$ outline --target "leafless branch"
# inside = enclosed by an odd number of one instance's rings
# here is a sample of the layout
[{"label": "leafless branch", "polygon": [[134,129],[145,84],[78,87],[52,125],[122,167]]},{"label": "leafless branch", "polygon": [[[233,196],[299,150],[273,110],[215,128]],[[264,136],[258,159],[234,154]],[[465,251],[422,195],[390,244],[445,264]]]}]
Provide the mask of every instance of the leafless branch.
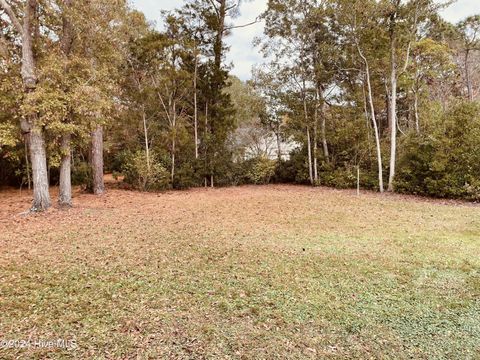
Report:
[{"label": "leafless branch", "polygon": [[233,26],[228,27],[224,29],[224,32],[230,31],[234,29],[243,28],[253,25],[260,22],[261,20],[257,17],[255,20],[249,23],[241,25]]}]

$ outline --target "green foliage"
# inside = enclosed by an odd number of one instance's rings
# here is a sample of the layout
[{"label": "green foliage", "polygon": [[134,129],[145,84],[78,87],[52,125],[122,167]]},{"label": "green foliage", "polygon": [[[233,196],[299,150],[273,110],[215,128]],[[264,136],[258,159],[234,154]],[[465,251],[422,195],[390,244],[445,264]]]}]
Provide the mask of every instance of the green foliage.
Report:
[{"label": "green foliage", "polygon": [[91,176],[90,175],[90,168],[88,163],[84,161],[80,161],[82,162],[77,162],[73,168],[72,166],[72,185],[88,185],[90,181]]},{"label": "green foliage", "polygon": [[176,173],[174,178],[173,187],[176,189],[186,189],[198,186],[202,184],[203,178],[202,175],[201,177],[203,165],[200,160],[191,159],[191,161],[183,162],[179,164],[176,169]]},{"label": "green foliage", "polygon": [[13,124],[7,123],[0,123],[0,150],[4,147],[14,147],[18,142],[17,129]]},{"label": "green foliage", "polygon": [[155,154],[150,154],[150,164],[147,163],[146,153],[143,151],[137,151],[132,153],[128,153],[124,155],[124,162],[122,166],[122,173],[124,176],[124,182],[125,182],[131,185],[136,189],[144,191],[164,190],[170,188],[170,175],[163,164],[160,162]]},{"label": "green foliage", "polygon": [[304,184],[308,183],[308,168],[307,164],[305,160],[305,152],[302,148],[291,152],[289,160],[283,160],[277,163],[277,166],[275,171],[274,182],[279,183],[295,183]]},{"label": "green foliage", "polygon": [[266,157],[262,156],[247,161],[248,166],[248,170],[246,176],[249,181],[254,184],[268,184],[274,175],[275,173],[277,161],[269,159]]},{"label": "green foliage", "polygon": [[356,186],[357,179],[356,168],[352,167],[338,167],[329,171],[320,173],[320,184],[328,186],[343,189],[352,188]]},{"label": "green foliage", "polygon": [[0,185],[22,185],[27,184],[27,180],[28,176],[26,169],[25,162],[25,154],[23,146],[16,147],[5,147],[1,149],[0,154]]},{"label": "green foliage", "polygon": [[[275,174],[273,180],[276,183],[296,183],[296,175],[298,169],[295,162],[291,160],[286,161],[282,160],[282,161],[278,162],[275,170]],[[298,158],[297,156],[293,158]]]},{"label": "green foliage", "polygon": [[480,201],[480,144],[478,140],[480,136],[480,104],[460,102],[441,117],[432,135],[419,136],[412,134],[407,137],[402,145],[403,150],[399,163],[399,175],[396,186],[398,191],[438,197],[461,198]]}]

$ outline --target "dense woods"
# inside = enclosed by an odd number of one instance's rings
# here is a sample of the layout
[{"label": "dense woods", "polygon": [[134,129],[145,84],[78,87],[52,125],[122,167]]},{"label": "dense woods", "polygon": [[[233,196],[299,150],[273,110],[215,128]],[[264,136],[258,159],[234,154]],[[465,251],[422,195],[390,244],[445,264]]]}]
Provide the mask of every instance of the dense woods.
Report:
[{"label": "dense woods", "polygon": [[242,9],[239,0],[187,0],[174,12],[165,12],[156,27],[122,0],[0,0],[0,184],[33,188],[33,210],[46,210],[51,204],[49,185],[60,185],[59,205],[72,206],[72,184],[81,185],[96,194],[104,193],[103,174],[107,171],[137,189],[146,191],[275,182],[303,183],[347,188],[359,185],[364,188],[480,201],[480,14],[453,25],[439,16],[443,5],[434,0],[269,0],[268,9],[257,19],[265,22],[265,34],[254,44],[263,52],[266,61],[253,69],[251,81],[243,82],[230,74],[231,67],[224,58],[229,49],[225,41],[234,28],[233,21]]}]

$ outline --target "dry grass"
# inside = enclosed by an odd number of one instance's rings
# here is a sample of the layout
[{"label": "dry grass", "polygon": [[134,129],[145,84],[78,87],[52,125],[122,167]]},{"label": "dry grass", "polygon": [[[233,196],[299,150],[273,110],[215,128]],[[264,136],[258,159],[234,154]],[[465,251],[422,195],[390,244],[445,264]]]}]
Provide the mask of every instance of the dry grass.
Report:
[{"label": "dry grass", "polygon": [[54,209],[46,213],[25,218],[17,215],[29,206],[29,194],[9,191],[0,192],[0,339],[76,339],[78,347],[75,351],[44,349],[0,349],[0,358],[74,358],[83,359],[230,358],[261,359],[284,358],[381,358],[480,359],[480,207],[461,203],[429,201],[408,197],[367,194],[357,197],[353,192],[288,186],[268,186],[147,194],[115,190],[100,198],[76,192],[76,207],[67,211]]}]

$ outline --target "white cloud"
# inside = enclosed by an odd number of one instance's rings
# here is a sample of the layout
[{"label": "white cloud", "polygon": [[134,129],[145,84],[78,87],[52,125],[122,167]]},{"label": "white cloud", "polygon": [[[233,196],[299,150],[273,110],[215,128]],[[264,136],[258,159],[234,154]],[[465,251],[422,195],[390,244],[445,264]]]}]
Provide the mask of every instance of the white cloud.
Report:
[{"label": "white cloud", "polygon": [[[233,63],[234,67],[232,73],[244,80],[249,79],[252,66],[257,63],[262,62],[262,57],[257,48],[253,47],[252,42],[255,37],[263,34],[263,26],[260,22],[256,24],[245,28],[235,29],[231,37],[226,40],[231,49],[227,57],[227,61]],[[170,10],[183,6],[183,0],[131,0],[133,6],[144,12],[147,18],[151,21],[158,21],[161,10]],[[470,15],[476,14],[480,14],[480,0],[459,0],[441,13],[448,21],[457,22]],[[242,4],[241,11],[241,16],[234,20],[234,25],[240,25],[250,23],[266,9],[267,0],[252,0]]]}]

